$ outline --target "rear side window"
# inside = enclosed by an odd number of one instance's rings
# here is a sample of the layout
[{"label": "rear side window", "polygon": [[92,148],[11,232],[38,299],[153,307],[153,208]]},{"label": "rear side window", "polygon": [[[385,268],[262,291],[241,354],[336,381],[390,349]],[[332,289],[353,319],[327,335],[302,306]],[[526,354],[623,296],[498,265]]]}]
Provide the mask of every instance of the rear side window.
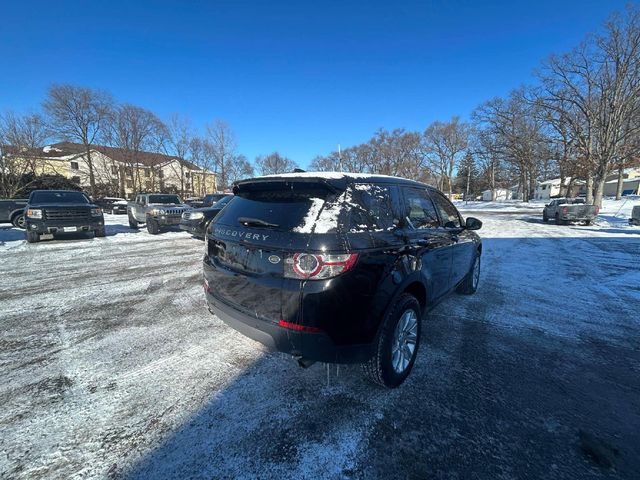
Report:
[{"label": "rear side window", "polygon": [[354,184],[348,189],[343,207],[346,211],[347,223],[349,231],[381,231],[393,228],[393,214],[389,187],[372,184]]},{"label": "rear side window", "polygon": [[440,193],[433,192],[432,197],[442,220],[442,223],[445,228],[461,228],[461,222],[460,217],[455,207]]},{"label": "rear side window", "polygon": [[404,188],[403,190],[407,212],[406,215],[414,229],[423,229],[436,228],[439,226],[439,222],[434,205],[426,190],[411,188]]}]

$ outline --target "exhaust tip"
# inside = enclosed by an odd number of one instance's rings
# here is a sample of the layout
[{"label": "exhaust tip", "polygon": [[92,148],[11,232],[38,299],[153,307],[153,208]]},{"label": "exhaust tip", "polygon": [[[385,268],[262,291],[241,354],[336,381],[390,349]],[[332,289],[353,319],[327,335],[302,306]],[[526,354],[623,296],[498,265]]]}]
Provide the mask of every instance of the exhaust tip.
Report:
[{"label": "exhaust tip", "polygon": [[317,362],[301,357],[296,357],[298,364],[301,368],[305,368],[305,369],[310,367]]}]

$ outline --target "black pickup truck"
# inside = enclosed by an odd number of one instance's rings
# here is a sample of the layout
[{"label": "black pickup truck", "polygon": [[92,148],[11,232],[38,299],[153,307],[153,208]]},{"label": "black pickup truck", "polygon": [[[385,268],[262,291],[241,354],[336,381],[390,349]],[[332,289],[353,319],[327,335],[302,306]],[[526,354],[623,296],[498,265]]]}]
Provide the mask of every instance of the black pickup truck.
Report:
[{"label": "black pickup truck", "polygon": [[96,237],[105,237],[104,219],[102,209],[91,202],[85,194],[77,191],[57,190],[36,190],[31,193],[26,208],[25,220],[26,236],[27,242],[32,243],[38,242],[42,238],[54,238],[55,235],[64,233],[93,232]]},{"label": "black pickup truck", "polygon": [[2,199],[0,202],[0,223],[10,223],[19,228],[24,228],[24,210],[27,203],[27,199]]}]

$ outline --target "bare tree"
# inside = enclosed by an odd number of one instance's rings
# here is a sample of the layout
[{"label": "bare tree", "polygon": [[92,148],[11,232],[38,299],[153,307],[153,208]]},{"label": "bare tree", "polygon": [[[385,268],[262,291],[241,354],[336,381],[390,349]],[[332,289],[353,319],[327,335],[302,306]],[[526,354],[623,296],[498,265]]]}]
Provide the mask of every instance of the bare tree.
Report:
[{"label": "bare tree", "polygon": [[141,166],[143,166],[143,153],[149,151],[158,151],[167,137],[166,128],[156,115],[149,111],[133,105],[126,104],[118,107],[111,119],[109,133],[110,144],[124,151],[126,167],[123,177],[130,177],[134,191],[143,191],[143,182],[141,172]]},{"label": "bare tree", "polygon": [[[578,156],[587,169],[587,200],[601,207],[605,181],[610,171],[624,158],[632,154],[629,150],[640,130],[640,125],[630,120],[637,117],[640,106],[640,7],[629,5],[625,15],[615,14],[606,22],[604,34],[588,37],[579,47],[564,55],[550,57],[540,74],[545,107],[562,114],[570,129],[579,151]],[[595,182],[595,196],[592,190]]]},{"label": "bare tree", "polygon": [[222,189],[229,187],[230,184],[228,176],[228,163],[231,162],[236,155],[236,143],[235,136],[228,124],[221,120],[217,120],[206,126],[206,132],[207,140],[214,166],[214,171],[218,176],[217,182]]},{"label": "bare tree", "polygon": [[193,135],[190,122],[187,118],[180,117],[178,114],[173,114],[166,126],[166,137],[164,142],[162,142],[163,148],[166,154],[176,157],[178,161],[172,164],[175,174],[180,178],[180,194],[185,196],[185,182],[187,171],[187,159],[192,152],[191,151],[193,144]]},{"label": "bare tree", "polygon": [[35,175],[37,171],[37,163],[36,159],[39,155],[40,149],[48,138],[47,127],[43,118],[37,114],[18,116],[11,112],[0,115],[0,183],[1,195],[6,198],[14,197],[29,185],[25,181],[25,174]]},{"label": "bare tree", "polygon": [[292,160],[283,156],[277,152],[274,152],[265,156],[258,156],[255,161],[256,165],[259,170],[261,175],[279,174],[292,172],[292,171],[299,166]]},{"label": "bare tree", "polygon": [[460,121],[459,117],[455,116],[450,121],[446,122],[437,121],[428,126],[424,133],[424,144],[427,157],[431,165],[431,169],[437,173],[441,182],[440,189],[445,190],[445,184],[450,194],[452,193],[453,185],[453,171],[462,159],[464,154],[468,147],[469,142],[470,128],[468,124]]},{"label": "bare tree", "polygon": [[228,163],[227,172],[227,180],[231,186],[236,181],[246,178],[254,177],[254,168],[245,155],[235,155]]},{"label": "bare tree", "polygon": [[52,132],[64,140],[79,143],[84,146],[85,154],[83,158],[89,171],[90,190],[92,195],[96,195],[96,184],[93,159],[91,153],[92,147],[104,132],[108,120],[112,111],[113,103],[111,96],[105,92],[72,85],[51,85],[43,105],[44,110],[48,117]]}]

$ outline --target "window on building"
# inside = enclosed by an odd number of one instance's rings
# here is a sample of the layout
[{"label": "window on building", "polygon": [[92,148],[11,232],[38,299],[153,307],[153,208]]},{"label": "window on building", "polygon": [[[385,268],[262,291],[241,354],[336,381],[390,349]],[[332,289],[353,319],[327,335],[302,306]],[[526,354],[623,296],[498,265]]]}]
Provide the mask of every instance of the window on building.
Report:
[{"label": "window on building", "polygon": [[70,168],[73,170],[77,170],[79,169],[79,165],[78,162],[70,162]]},{"label": "window on building", "polygon": [[159,170],[158,173],[159,178],[164,178],[164,174],[162,170]]},{"label": "window on building", "polygon": [[113,175],[117,175],[118,173],[118,167],[116,166],[111,166],[111,171]]},{"label": "window on building", "polygon": [[126,187],[130,189],[131,188],[133,188],[133,185],[131,180],[127,180],[126,183]]},{"label": "window on building", "polygon": [[151,173],[150,169],[145,169],[145,177],[151,177]]},{"label": "window on building", "polygon": [[190,172],[186,171],[188,172],[185,172],[185,178],[189,178],[190,176]]}]

